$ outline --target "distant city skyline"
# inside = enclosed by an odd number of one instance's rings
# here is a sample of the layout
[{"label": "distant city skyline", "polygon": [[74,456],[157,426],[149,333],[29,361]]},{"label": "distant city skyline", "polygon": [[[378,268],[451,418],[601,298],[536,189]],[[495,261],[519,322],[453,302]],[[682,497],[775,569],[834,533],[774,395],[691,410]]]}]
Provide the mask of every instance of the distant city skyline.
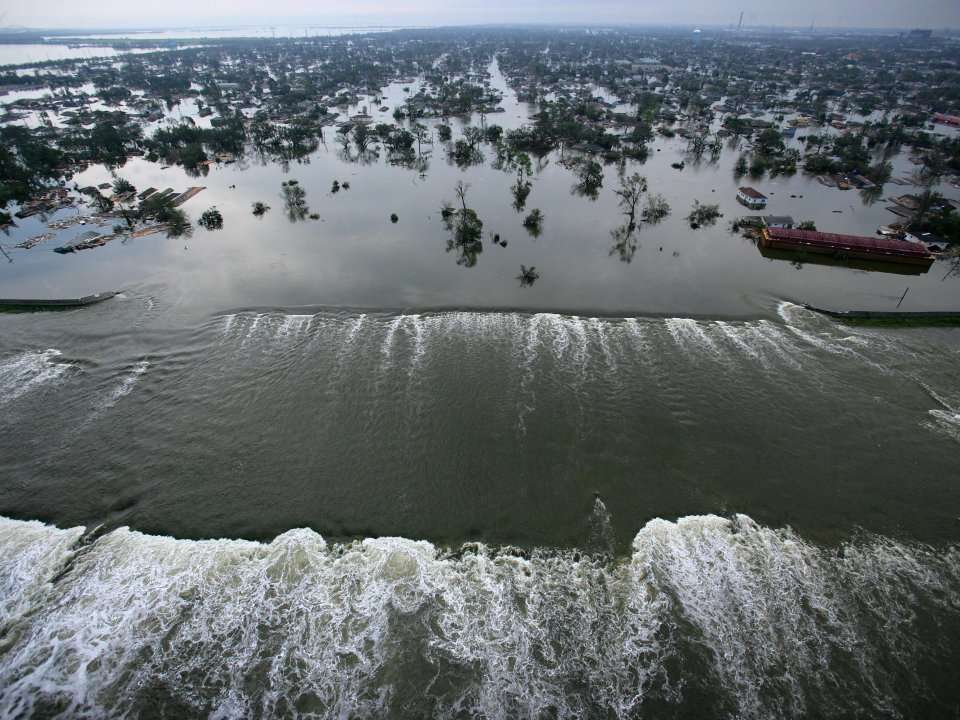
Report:
[{"label": "distant city skyline", "polygon": [[960,0],[920,0],[908,3],[901,0],[811,0],[801,3],[778,0],[677,0],[670,4],[631,0],[601,0],[594,2],[563,0],[464,0],[398,0],[357,0],[350,2],[295,0],[208,0],[203,3],[169,0],[157,5],[119,4],[111,0],[91,0],[72,2],[57,0],[5,0],[0,9],[0,27],[21,26],[35,28],[171,28],[284,24],[342,25],[461,25],[509,23],[632,24],[667,24],[736,25],[742,11],[744,26],[842,27],[960,29]]}]

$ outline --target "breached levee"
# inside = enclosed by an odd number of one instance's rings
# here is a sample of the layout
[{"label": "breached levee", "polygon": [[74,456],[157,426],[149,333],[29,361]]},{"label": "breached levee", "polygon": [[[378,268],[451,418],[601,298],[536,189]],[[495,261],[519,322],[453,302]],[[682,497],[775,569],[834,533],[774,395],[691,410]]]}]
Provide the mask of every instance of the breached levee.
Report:
[{"label": "breached levee", "polygon": [[[490,393],[502,393],[498,407],[512,406],[514,415],[497,420],[513,426],[521,437],[543,417],[546,398],[553,398],[555,414],[560,396],[571,400],[562,410],[565,418],[596,409],[598,397],[614,397],[621,402],[658,402],[679,414],[695,415],[697,405],[728,404],[750,394],[842,397],[856,386],[874,394],[903,380],[916,386],[916,375],[944,391],[951,385],[954,372],[948,358],[957,348],[956,336],[888,332],[848,327],[785,300],[776,304],[776,319],[722,319],[670,317],[592,317],[545,312],[491,311],[436,311],[398,314],[385,311],[322,310],[312,314],[249,310],[217,317],[202,329],[209,334],[225,371],[238,362],[261,367],[266,374],[290,369],[317,373],[318,382],[335,385],[351,374],[352,389],[372,383],[371,398],[401,389],[425,402],[443,402],[430,389],[451,385],[450,368],[470,369]],[[939,409],[932,417],[917,415],[916,424],[927,429],[945,427]]]},{"label": "breached levee", "polygon": [[244,311],[220,316],[211,325],[219,329],[218,344],[233,343],[246,350],[256,345],[265,352],[288,352],[299,347],[317,350],[356,342],[358,328],[377,339],[374,344],[385,368],[394,365],[402,352],[415,367],[437,339],[501,344],[520,360],[543,353],[573,367],[598,366],[605,370],[617,370],[619,359],[645,357],[658,348],[728,365],[746,361],[770,368],[799,369],[816,366],[816,354],[843,356],[868,365],[871,361],[848,342],[852,338],[867,348],[876,336],[866,331],[851,336],[851,329],[828,320],[797,305],[781,301],[776,310],[783,323],[763,319],[743,320],[673,317],[591,317],[544,312],[503,312],[443,311],[402,314],[379,312],[322,311],[314,314],[291,314],[280,311]]},{"label": "breached levee", "polygon": [[2,641],[0,652],[0,716],[88,717],[592,717],[834,717],[945,716],[959,699],[951,673],[960,639],[960,552],[867,536],[838,548],[818,548],[789,531],[761,527],[746,517],[694,516],[671,522],[653,519],[636,535],[630,555],[619,558],[568,551],[492,549],[475,543],[447,552],[427,543],[388,537],[332,546],[311,530],[291,530],[267,544],[237,540],[187,541],[117,529],[81,546],[81,529],[61,530],[31,522],[0,521]]}]

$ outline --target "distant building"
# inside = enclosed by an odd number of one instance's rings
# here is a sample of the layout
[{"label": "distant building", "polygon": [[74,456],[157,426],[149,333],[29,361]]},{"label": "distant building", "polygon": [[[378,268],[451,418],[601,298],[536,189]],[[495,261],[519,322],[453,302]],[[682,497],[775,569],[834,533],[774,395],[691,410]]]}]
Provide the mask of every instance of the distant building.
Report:
[{"label": "distant building", "polygon": [[949,115],[937,112],[939,113],[934,113],[933,119],[935,123],[941,123],[956,126],[960,126],[960,116],[956,115]]},{"label": "distant building", "polygon": [[932,29],[913,29],[908,32],[907,37],[913,40],[924,40],[932,38]]},{"label": "distant building", "polygon": [[744,205],[752,209],[761,209],[766,206],[768,199],[767,197],[752,187],[742,187],[738,189],[737,198]]}]

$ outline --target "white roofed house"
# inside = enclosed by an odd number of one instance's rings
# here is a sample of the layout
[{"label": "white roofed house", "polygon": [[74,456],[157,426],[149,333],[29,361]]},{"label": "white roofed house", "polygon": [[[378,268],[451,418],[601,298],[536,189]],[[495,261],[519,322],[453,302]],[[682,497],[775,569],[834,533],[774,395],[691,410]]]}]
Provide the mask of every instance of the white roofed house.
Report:
[{"label": "white roofed house", "polygon": [[767,197],[758,191],[751,187],[739,187],[737,195],[737,199],[743,204],[752,209],[760,209],[765,207],[767,203]]},{"label": "white roofed house", "polygon": [[764,217],[765,226],[772,228],[793,228],[795,223],[794,219],[790,216],[782,216],[768,215]]}]

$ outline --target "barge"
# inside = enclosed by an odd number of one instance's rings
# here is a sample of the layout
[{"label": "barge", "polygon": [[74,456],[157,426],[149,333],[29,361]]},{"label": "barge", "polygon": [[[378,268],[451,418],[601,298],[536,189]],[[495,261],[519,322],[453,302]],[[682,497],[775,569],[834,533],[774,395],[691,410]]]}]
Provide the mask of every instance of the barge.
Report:
[{"label": "barge", "polygon": [[892,238],[859,236],[783,228],[765,228],[761,231],[760,242],[762,248],[798,252],[808,254],[826,255],[838,260],[857,260],[876,261],[918,266],[928,270],[934,260],[933,255],[922,245]]}]

